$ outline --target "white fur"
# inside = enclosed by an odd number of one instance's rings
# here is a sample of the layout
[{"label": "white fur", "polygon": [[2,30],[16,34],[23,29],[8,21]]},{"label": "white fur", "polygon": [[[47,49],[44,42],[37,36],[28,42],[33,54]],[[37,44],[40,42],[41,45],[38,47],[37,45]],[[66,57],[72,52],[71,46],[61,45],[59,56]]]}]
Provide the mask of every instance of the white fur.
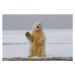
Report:
[{"label": "white fur", "polygon": [[[32,33],[30,35],[31,37],[26,36],[29,41],[30,42],[29,47],[28,57],[37,56],[41,57],[46,56],[45,45],[46,40],[42,27],[42,23],[36,22],[32,24],[34,25],[33,26]],[[38,28],[36,27],[39,26]],[[31,40],[32,39],[34,40]]]}]

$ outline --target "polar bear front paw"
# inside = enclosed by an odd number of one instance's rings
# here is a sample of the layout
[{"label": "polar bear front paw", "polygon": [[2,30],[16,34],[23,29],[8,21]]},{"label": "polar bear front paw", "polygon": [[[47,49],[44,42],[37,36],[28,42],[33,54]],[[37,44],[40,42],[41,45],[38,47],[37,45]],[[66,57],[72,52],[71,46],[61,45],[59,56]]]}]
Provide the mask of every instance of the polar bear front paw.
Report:
[{"label": "polar bear front paw", "polygon": [[26,31],[25,36],[29,37],[27,36],[30,36],[30,34],[31,33],[27,32]]},{"label": "polar bear front paw", "polygon": [[38,44],[44,44],[44,40],[38,40]]}]

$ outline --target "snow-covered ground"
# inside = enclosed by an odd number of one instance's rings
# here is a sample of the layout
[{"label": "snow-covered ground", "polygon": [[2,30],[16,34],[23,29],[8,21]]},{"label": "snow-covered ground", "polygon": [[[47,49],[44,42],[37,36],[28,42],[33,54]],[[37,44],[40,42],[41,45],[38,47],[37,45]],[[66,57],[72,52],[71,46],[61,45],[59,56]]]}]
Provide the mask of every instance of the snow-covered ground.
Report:
[{"label": "snow-covered ground", "polygon": [[[46,38],[46,56],[49,57],[60,57],[58,56],[62,57],[66,57],[73,56],[72,53],[73,55],[72,42],[72,29],[48,29],[44,30],[44,31]],[[13,31],[15,30],[10,30],[6,31],[7,30],[3,31],[3,57],[7,58],[8,57],[27,57],[28,51],[28,45],[29,43],[25,36],[25,32],[29,31],[30,32],[32,31],[30,30],[23,30],[25,31],[21,30],[19,30]]]}]

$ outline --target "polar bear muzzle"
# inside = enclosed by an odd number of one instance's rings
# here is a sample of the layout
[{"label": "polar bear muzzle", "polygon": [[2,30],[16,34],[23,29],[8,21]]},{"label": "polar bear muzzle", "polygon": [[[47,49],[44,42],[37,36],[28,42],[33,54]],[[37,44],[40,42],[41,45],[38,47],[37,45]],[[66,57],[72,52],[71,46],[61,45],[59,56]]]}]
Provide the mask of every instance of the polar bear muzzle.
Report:
[{"label": "polar bear muzzle", "polygon": [[39,28],[39,26],[36,27]]}]

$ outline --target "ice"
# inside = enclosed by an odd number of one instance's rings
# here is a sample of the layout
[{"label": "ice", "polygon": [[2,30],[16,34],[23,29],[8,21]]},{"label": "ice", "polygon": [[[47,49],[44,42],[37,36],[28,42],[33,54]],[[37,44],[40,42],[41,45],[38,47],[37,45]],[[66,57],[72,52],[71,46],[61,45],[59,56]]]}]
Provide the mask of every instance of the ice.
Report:
[{"label": "ice", "polygon": [[[56,56],[54,57],[59,57],[59,56],[63,57],[67,57],[72,56],[72,29],[47,29],[45,30],[44,28],[44,32],[46,37],[46,56],[49,57]],[[25,36],[25,32],[26,32],[28,31],[26,30],[8,30],[6,31],[7,30],[3,31],[3,57],[27,57],[28,51],[28,47],[29,43]],[[32,30],[28,30],[30,33],[31,31]]]}]

